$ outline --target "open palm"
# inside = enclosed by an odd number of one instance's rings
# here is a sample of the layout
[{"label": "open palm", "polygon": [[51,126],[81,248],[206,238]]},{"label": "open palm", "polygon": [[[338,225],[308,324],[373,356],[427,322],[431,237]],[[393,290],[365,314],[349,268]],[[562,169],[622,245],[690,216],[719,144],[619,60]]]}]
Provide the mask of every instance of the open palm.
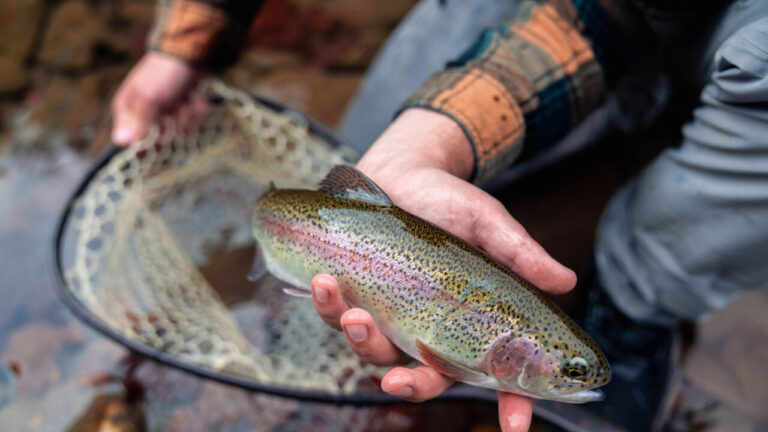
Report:
[{"label": "open palm", "polygon": [[[550,257],[509,214],[500,202],[485,192],[464,180],[471,172],[473,159],[469,143],[453,121],[439,114],[419,109],[410,109],[401,115],[379,139],[359,162],[358,167],[384,190],[397,206],[450,232],[482,250],[544,291],[555,294],[567,292],[575,285],[575,274]],[[351,308],[343,301],[336,281],[328,275],[317,275],[312,282],[313,299],[316,308],[326,323],[345,332],[351,348],[365,361],[378,365],[395,365],[402,362],[403,355],[376,327],[370,314],[361,309]],[[424,364],[414,368],[394,367],[382,379],[382,388],[385,392],[416,402],[435,398],[454,382]],[[532,411],[532,400],[526,397],[499,392],[499,416],[502,430],[506,432],[528,430]]]}]

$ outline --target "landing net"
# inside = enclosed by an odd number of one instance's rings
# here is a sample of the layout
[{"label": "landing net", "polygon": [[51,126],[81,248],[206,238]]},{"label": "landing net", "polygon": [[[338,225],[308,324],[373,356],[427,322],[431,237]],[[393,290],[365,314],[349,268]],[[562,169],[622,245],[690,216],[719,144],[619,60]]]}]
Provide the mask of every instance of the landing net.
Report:
[{"label": "landing net", "polygon": [[181,132],[169,122],[151,131],[147,137],[115,155],[94,174],[74,204],[66,222],[65,292],[90,321],[109,334],[143,352],[197,372],[243,383],[313,393],[347,394],[377,391],[376,381],[384,371],[360,362],[348,347],[343,335],[325,326],[314,310],[311,300],[286,297],[278,280],[268,278],[256,284],[245,281],[254,245],[248,221],[253,204],[272,182],[283,188],[314,188],[334,164],[351,162],[355,157],[349,150],[323,138],[304,116],[264,105],[251,96],[214,81],[205,88],[212,102],[205,122],[193,130]]}]

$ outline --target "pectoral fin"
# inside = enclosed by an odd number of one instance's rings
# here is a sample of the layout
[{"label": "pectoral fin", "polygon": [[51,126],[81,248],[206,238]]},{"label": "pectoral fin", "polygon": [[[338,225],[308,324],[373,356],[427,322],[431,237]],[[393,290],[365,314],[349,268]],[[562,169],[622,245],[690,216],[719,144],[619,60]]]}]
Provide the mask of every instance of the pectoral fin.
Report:
[{"label": "pectoral fin", "polygon": [[297,297],[306,298],[311,298],[312,296],[311,291],[309,291],[305,289],[293,287],[285,287],[284,289],[283,287],[283,292],[288,295]]},{"label": "pectoral fin", "polygon": [[267,274],[268,270],[260,247],[257,243],[255,246],[255,251],[254,260],[250,271],[247,279],[251,282],[255,282],[259,280]]},{"label": "pectoral fin", "polygon": [[446,356],[434,350],[417,339],[416,344],[421,359],[426,365],[431,367],[441,374],[454,379],[462,381],[477,381],[479,377],[485,375],[482,371],[458,363],[450,359]]}]

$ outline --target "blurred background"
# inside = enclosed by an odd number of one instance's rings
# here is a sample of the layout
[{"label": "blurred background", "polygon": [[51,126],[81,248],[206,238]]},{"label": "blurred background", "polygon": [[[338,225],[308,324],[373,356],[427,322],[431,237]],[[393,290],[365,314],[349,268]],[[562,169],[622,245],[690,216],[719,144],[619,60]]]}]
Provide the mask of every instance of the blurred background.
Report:
[{"label": "blurred background", "polygon": [[[191,431],[238,430],[483,431],[498,430],[495,406],[439,403],[388,408],[343,407],[299,402],[252,393],[204,380],[149,361],[139,361],[126,350],[82,325],[56,297],[52,262],[54,225],[69,195],[99,154],[109,147],[110,101],[117,86],[143,51],[154,13],[153,0],[1,0],[0,5],[0,431]],[[222,75],[226,83],[271,97],[308,114],[334,128],[378,49],[415,0],[364,2],[349,0],[268,0],[250,30],[247,47],[237,63]],[[703,325],[690,329],[690,347],[684,366],[684,388],[678,396],[670,431],[768,431],[768,302],[767,294],[755,292],[743,296]],[[572,268],[578,268],[588,253],[600,211],[615,189],[664,146],[677,140],[677,128],[662,125],[632,137],[609,136],[597,147],[495,191],[512,213],[553,256]],[[533,430],[556,430],[553,426],[538,421]],[[620,137],[623,148],[618,152],[615,145]]]}]

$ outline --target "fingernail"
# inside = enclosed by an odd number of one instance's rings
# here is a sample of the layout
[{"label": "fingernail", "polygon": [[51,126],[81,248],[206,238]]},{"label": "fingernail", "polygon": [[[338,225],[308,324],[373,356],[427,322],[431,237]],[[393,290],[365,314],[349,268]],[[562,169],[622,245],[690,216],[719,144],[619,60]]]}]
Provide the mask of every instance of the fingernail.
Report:
[{"label": "fingernail", "polygon": [[320,302],[325,304],[328,300],[329,295],[328,290],[324,288],[316,287],[314,290],[316,299]]},{"label": "fingernail", "polygon": [[134,133],[132,129],[127,127],[121,127],[114,132],[113,136],[113,140],[117,143],[125,143],[130,142],[133,138]]},{"label": "fingernail", "polygon": [[529,424],[531,418],[524,415],[515,413],[517,414],[511,414],[507,419],[507,423],[509,428],[513,430],[520,430]]},{"label": "fingernail", "polygon": [[406,385],[395,390],[389,393],[393,395],[402,398],[408,398],[414,395],[414,389],[410,386]]},{"label": "fingernail", "polygon": [[361,342],[365,340],[368,336],[368,331],[366,326],[358,324],[359,325],[350,325],[345,327],[345,331],[350,338],[351,339],[356,342]]}]

